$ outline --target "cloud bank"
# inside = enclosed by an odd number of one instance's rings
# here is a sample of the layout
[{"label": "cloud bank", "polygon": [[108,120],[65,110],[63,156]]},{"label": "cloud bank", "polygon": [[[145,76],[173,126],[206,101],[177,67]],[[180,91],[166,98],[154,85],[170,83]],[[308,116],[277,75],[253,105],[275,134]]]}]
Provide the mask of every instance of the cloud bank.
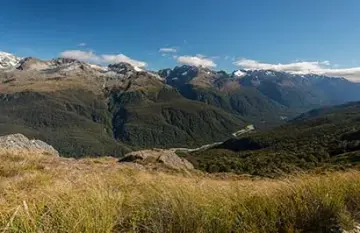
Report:
[{"label": "cloud bank", "polygon": [[132,59],[127,56],[123,54],[120,54],[116,55],[101,55],[102,60],[106,63],[118,63],[123,62],[131,64],[132,66],[139,67],[146,67],[147,65],[147,63],[145,62]]},{"label": "cloud bank", "polygon": [[233,64],[241,67],[247,70],[256,70],[260,69],[267,70],[271,70],[287,72],[294,74],[310,74],[310,73],[314,74],[330,76],[335,77],[343,77],[348,79],[352,81],[360,82],[360,67],[348,68],[335,68],[331,67],[330,61],[297,62],[284,64],[277,64],[263,63],[255,60],[245,59],[241,59],[234,62]]},{"label": "cloud bank", "polygon": [[91,51],[73,50],[66,50],[68,51],[64,51],[59,55],[62,57],[67,58],[76,59],[80,61],[87,62],[91,62],[98,63],[100,62],[100,58],[94,53]]},{"label": "cloud bank", "polygon": [[204,57],[203,55],[198,55],[196,56],[182,56],[176,57],[177,62],[181,63],[182,64],[191,65],[201,67],[199,66],[206,67],[215,67],[217,66],[212,59]]},{"label": "cloud bank", "polygon": [[84,62],[97,63],[104,63],[108,64],[113,63],[118,63],[123,62],[128,63],[133,66],[136,67],[142,68],[147,66],[146,62],[136,60],[129,57],[123,54],[106,54],[98,55],[91,51],[73,50],[68,50],[61,53],[60,56],[66,58],[70,58],[79,60]]}]

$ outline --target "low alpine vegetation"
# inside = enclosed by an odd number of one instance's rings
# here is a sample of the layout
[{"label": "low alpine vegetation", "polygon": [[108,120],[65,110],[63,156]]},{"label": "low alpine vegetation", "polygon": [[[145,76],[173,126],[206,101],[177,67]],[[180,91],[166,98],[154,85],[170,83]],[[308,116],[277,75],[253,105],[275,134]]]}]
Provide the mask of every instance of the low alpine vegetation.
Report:
[{"label": "low alpine vegetation", "polygon": [[29,152],[18,153],[0,152],[0,232],[7,232],[328,232],[339,229],[352,229],[359,219],[360,209],[360,171],[350,171],[342,173],[310,174],[284,178],[272,179],[231,176],[224,177],[201,174],[177,174],[154,172],[119,163],[113,158],[81,159],[77,160],[27,153]]}]

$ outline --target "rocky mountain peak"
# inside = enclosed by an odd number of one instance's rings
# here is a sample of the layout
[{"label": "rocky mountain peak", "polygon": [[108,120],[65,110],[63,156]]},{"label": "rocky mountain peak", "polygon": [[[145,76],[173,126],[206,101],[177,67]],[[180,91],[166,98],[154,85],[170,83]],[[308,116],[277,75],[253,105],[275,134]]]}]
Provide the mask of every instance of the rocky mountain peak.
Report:
[{"label": "rocky mountain peak", "polygon": [[92,72],[96,72],[96,69],[89,64],[75,59],[63,58],[58,58],[50,60],[41,60],[37,58],[32,57],[28,57],[21,60],[17,69],[19,70],[28,71],[26,70],[38,71],[48,73],[58,73],[64,75],[75,72],[80,72],[86,71],[87,73]]},{"label": "rocky mountain peak", "polygon": [[162,69],[158,71],[158,73],[160,76],[161,77],[165,79],[169,76],[172,71],[172,69],[170,68],[165,68],[167,69]]},{"label": "rocky mountain peak", "polygon": [[217,87],[216,82],[220,80],[229,78],[230,76],[224,71],[215,71],[205,67],[198,67],[194,66],[184,65],[182,66],[176,66],[173,70],[169,69],[162,70],[158,73],[166,79],[167,83],[172,86],[178,87],[182,86],[186,84],[192,84],[192,85],[206,88]]},{"label": "rocky mountain peak", "polygon": [[200,68],[200,67],[188,65],[184,65],[180,66],[177,66],[173,69],[176,70],[191,71],[197,71],[202,68]]},{"label": "rocky mountain peak", "polygon": [[48,68],[48,67],[50,64],[50,62],[41,60],[37,58],[31,57],[26,57],[20,61],[18,66],[17,67],[18,70],[40,70]]},{"label": "rocky mountain peak", "polygon": [[69,58],[55,58],[57,59],[53,59],[52,62],[55,65],[73,64],[74,63],[80,64],[83,63],[78,60]]},{"label": "rocky mountain peak", "polygon": [[108,65],[108,69],[111,71],[113,71],[120,74],[124,74],[135,73],[136,71],[135,67],[129,64],[124,62],[119,62],[121,63],[112,64]]}]

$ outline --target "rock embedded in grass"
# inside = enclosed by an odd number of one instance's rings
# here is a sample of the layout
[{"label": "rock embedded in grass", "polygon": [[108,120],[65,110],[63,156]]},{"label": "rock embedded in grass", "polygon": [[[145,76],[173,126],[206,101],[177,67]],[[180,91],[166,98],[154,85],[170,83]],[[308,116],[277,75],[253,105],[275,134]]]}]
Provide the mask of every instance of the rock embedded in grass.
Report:
[{"label": "rock embedded in grass", "polygon": [[0,149],[15,151],[18,150],[27,150],[31,151],[38,152],[55,156],[59,156],[59,152],[50,145],[40,140],[31,140],[29,139],[25,136],[21,134],[10,134],[12,135],[0,136]]},{"label": "rock embedded in grass", "polygon": [[190,170],[194,169],[194,167],[190,162],[183,158],[181,158],[176,154],[174,150],[156,149],[152,149],[154,150],[143,150],[139,151],[131,152],[127,154],[122,158],[121,157],[120,162],[131,162],[138,163],[146,165],[147,164],[162,164],[166,167],[171,169],[180,170]]}]

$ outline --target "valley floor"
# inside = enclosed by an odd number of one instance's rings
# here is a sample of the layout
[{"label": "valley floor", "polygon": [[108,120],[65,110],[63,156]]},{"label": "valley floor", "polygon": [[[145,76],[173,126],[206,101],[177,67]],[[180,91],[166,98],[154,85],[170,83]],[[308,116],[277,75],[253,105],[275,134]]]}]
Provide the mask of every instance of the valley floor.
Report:
[{"label": "valley floor", "polygon": [[235,176],[212,176],[200,173],[167,173],[159,171],[149,171],[125,164],[119,164],[115,158],[82,159],[76,160],[22,152],[0,152],[0,232],[179,232],[341,232],[341,229],[352,229],[360,217],[360,172],[354,171],[306,175],[275,179],[254,178]]}]

